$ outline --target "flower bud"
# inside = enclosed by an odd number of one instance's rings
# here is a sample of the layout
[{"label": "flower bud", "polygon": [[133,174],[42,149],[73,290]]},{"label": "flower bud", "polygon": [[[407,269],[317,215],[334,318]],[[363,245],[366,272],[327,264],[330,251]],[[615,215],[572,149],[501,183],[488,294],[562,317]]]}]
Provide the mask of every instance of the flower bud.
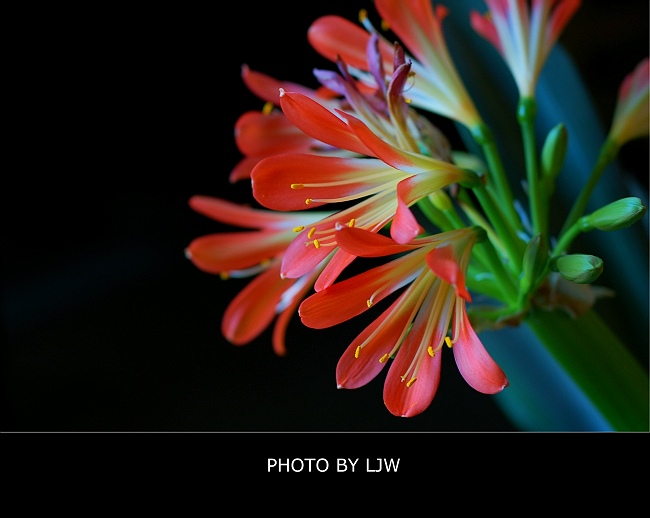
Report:
[{"label": "flower bud", "polygon": [[628,197],[613,202],[581,218],[581,226],[584,231],[595,229],[606,231],[611,231],[623,229],[628,227],[640,219],[645,214],[647,210],[640,199],[636,197]]},{"label": "flower bud", "polygon": [[563,165],[567,148],[568,134],[564,124],[560,123],[553,128],[548,134],[543,146],[541,154],[541,174],[545,182],[552,182],[558,175]]},{"label": "flower bud", "polygon": [[522,266],[522,277],[520,283],[520,288],[522,292],[526,293],[533,284],[536,279],[544,270],[548,256],[548,249],[539,234],[530,240],[525,251]]},{"label": "flower bud", "polygon": [[601,274],[603,270],[603,260],[593,255],[581,254],[562,255],[552,260],[550,265],[552,270],[560,273],[562,277],[570,281],[580,284],[587,284],[596,280]]}]

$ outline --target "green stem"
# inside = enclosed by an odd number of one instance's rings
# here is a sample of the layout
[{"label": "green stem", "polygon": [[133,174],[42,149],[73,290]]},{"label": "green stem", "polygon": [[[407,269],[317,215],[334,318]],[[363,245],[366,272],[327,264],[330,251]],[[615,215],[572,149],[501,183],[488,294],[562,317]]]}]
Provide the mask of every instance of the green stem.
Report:
[{"label": "green stem", "polygon": [[508,266],[514,272],[518,272],[523,256],[523,243],[515,234],[512,228],[508,224],[501,211],[494,204],[491,197],[484,187],[479,187],[472,189],[476,196],[490,223],[496,232],[506,251],[508,258]]},{"label": "green stem", "polygon": [[547,242],[548,238],[548,224],[540,189],[539,167],[538,163],[534,125],[534,120],[536,112],[536,101],[532,98],[522,98],[519,102],[517,113],[517,118],[521,129],[525,155],[526,171],[528,194],[530,208],[531,222],[533,229],[532,235],[540,235],[543,240]]},{"label": "green stem", "polygon": [[490,239],[487,238],[479,244],[479,249],[482,253],[483,260],[488,263],[490,272],[494,275],[498,282],[500,289],[505,301],[509,306],[513,306],[516,302],[518,297],[517,288],[514,280],[511,274],[505,268],[501,259],[498,255]]},{"label": "green stem", "polygon": [[532,309],[527,316],[525,322],[540,340],[547,350],[570,376],[584,394],[616,431],[649,431],[649,392],[648,373],[642,367],[638,361],[598,315],[592,310],[575,319],[558,311],[550,312],[539,309]]},{"label": "green stem", "polygon": [[497,197],[511,226],[516,229],[521,229],[521,222],[519,216],[516,212],[511,191],[504,168],[493,135],[487,126],[480,124],[472,129],[472,134],[476,142],[481,146],[487,162],[489,174],[487,179],[489,189],[493,183],[494,185]]},{"label": "green stem", "polygon": [[615,158],[618,152],[618,146],[616,142],[612,140],[607,140],[601,148],[597,161],[586,184],[584,186],[578,197],[575,201],[565,221],[560,234],[561,235],[571,227],[583,213],[587,205],[592,192],[606,168]]}]

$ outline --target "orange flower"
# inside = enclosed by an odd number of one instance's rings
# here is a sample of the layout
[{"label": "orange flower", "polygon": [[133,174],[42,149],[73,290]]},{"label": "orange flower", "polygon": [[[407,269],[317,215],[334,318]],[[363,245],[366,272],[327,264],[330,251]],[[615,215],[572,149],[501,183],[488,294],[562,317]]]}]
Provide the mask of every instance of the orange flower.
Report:
[{"label": "orange flower", "polygon": [[[409,100],[413,106],[457,120],[470,128],[483,123],[451,59],[442,30],[442,22],[448,11],[444,6],[433,7],[431,0],[375,0],[375,7],[385,22],[411,52],[415,58],[407,57],[412,63],[412,71],[415,78],[409,88]],[[351,66],[356,74],[362,79],[370,75],[369,61],[365,59],[365,50],[372,35],[378,38],[378,53],[385,69],[389,70],[393,58],[392,45],[371,26],[366,16],[362,15],[363,28],[339,16],[329,15],[317,19],[310,27],[308,33],[309,43],[323,56],[333,61],[340,58]]]},{"label": "orange flower", "polygon": [[291,317],[295,312],[300,301],[312,287],[320,269],[315,267],[305,275],[290,279],[281,278],[280,273],[282,257],[287,247],[295,237],[300,226],[322,218],[329,213],[278,213],[242,206],[228,201],[206,196],[196,195],[189,199],[189,206],[196,211],[219,222],[255,230],[209,234],[193,239],[184,252],[196,267],[211,274],[218,274],[225,279],[229,277],[255,277],[232,301],[223,315],[222,333],[232,344],[241,345],[249,343],[268,327],[277,316],[273,337],[273,349],[279,355],[285,355],[285,331]]},{"label": "orange flower", "polygon": [[[323,328],[338,324],[364,312],[401,288],[407,287],[392,304],[349,345],[337,365],[337,382],[340,388],[358,388],[372,380],[388,362],[388,358],[393,358],[384,386],[384,401],[391,414],[409,417],[419,414],[431,404],[439,385],[441,368],[441,349],[445,343],[452,348],[457,366],[468,384],[482,393],[492,394],[500,391],[508,385],[505,375],[487,352],[471,326],[465,306],[471,297],[465,286],[465,277],[472,248],[478,234],[475,228],[467,228],[416,239],[408,244],[399,244],[385,236],[355,228],[343,227],[338,230],[337,240],[341,248],[356,256],[375,257],[402,253],[397,259],[335,284],[309,297],[300,305],[299,312],[302,322],[309,327]],[[451,338],[447,334],[451,324]]]}]

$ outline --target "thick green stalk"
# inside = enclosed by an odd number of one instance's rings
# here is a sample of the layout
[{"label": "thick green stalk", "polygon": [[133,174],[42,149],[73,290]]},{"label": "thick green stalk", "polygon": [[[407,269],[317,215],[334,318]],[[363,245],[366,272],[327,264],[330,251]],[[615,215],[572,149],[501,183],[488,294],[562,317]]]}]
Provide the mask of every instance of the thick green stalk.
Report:
[{"label": "thick green stalk", "polygon": [[575,320],[559,310],[551,312],[533,308],[526,317],[525,322],[545,346],[547,350],[571,377],[615,431],[649,431],[649,390],[648,373],[600,317],[592,309]]}]

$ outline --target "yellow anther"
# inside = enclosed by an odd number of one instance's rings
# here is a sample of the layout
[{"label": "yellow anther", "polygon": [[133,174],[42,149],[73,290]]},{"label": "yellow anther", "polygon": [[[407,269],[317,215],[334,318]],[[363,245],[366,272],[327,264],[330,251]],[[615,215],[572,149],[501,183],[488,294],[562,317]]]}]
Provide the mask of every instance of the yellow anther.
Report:
[{"label": "yellow anther", "polygon": [[306,206],[307,205],[311,204],[313,200],[311,198],[307,198],[305,201]]},{"label": "yellow anther", "polygon": [[319,249],[320,247],[320,243],[318,239],[314,239],[316,240],[313,240],[313,243],[316,249]]},{"label": "yellow anther", "polygon": [[292,183],[290,188],[296,190],[304,188],[304,184],[300,183]]},{"label": "yellow anther", "polygon": [[380,363],[384,363],[388,358],[389,356],[387,353],[383,355],[379,360]]},{"label": "yellow anther", "polygon": [[368,308],[372,307],[373,303],[369,298],[367,301],[367,306]]},{"label": "yellow anther", "polygon": [[302,226],[298,226],[293,228],[293,232],[301,232],[306,227]]},{"label": "yellow anther", "polygon": [[271,260],[267,258],[265,259],[264,259],[260,262],[260,266],[264,267],[265,268],[269,266],[271,262]]},{"label": "yellow anther", "polygon": [[268,115],[272,112],[274,108],[274,104],[271,102],[266,102],[263,107],[262,110],[262,112],[264,115]]},{"label": "yellow anther", "polygon": [[312,227],[308,233],[308,237],[310,240],[313,236],[316,230],[316,227]]},{"label": "yellow anther", "polygon": [[407,382],[407,388],[411,386],[417,379],[416,377],[412,378]]},{"label": "yellow anther", "polygon": [[361,24],[362,22],[362,25],[367,18],[367,11],[366,9],[362,9],[359,11],[359,15],[358,18]]},{"label": "yellow anther", "polygon": [[389,24],[385,20],[381,20],[381,27],[383,31],[387,31],[391,29],[390,28]]},{"label": "yellow anther", "polygon": [[353,228],[355,224],[355,220],[353,217],[348,224],[348,226],[352,228],[352,226]]},{"label": "yellow anther", "polygon": [[435,351],[432,346],[429,346],[427,349],[428,354],[432,357],[436,356],[435,355]]},{"label": "yellow anther", "polygon": [[453,344],[452,340],[448,337],[445,337],[445,342],[448,347],[448,348],[452,348]]},{"label": "yellow anther", "polygon": [[230,276],[228,272],[227,271],[223,271],[219,273],[219,277],[223,280],[225,280],[229,279]]},{"label": "yellow anther", "polygon": [[355,351],[355,358],[358,358],[360,353],[361,347],[362,346],[357,346],[356,350]]}]

